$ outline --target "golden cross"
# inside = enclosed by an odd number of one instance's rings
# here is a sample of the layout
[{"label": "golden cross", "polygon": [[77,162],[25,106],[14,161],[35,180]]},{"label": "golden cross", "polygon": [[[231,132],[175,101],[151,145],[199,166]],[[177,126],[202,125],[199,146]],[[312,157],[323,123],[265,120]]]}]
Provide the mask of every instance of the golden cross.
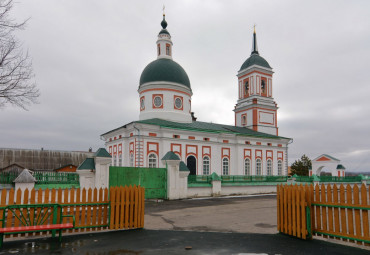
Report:
[{"label": "golden cross", "polygon": [[254,32],[255,34],[255,29],[256,25],[255,23],[253,27],[254,28]]}]

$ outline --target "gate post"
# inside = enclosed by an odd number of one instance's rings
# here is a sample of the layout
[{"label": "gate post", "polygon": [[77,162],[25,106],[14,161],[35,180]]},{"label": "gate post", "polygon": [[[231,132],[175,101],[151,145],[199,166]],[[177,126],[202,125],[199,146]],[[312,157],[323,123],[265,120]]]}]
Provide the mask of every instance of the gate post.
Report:
[{"label": "gate post", "polygon": [[167,171],[167,198],[170,200],[185,198],[187,197],[187,177],[189,174],[191,172],[185,169],[180,169],[180,158],[176,154],[169,150],[162,159],[162,164],[166,165]]}]

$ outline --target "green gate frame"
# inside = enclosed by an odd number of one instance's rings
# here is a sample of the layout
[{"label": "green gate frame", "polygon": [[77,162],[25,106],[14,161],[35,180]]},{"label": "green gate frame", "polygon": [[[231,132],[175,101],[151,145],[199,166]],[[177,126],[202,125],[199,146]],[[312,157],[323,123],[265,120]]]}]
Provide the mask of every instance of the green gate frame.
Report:
[{"label": "green gate frame", "polygon": [[167,199],[167,168],[147,168],[127,167],[123,167],[109,166],[109,186],[111,187],[120,186],[139,185],[145,188],[145,199]]}]

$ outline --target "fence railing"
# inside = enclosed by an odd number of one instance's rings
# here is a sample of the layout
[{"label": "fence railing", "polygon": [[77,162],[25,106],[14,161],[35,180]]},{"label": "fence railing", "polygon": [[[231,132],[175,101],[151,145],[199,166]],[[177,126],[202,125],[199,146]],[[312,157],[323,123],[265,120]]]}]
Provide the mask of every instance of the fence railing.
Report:
[{"label": "fence railing", "polygon": [[277,189],[278,219],[278,231],[284,233],[302,238],[312,238],[312,236],[320,236],[336,238],[345,241],[355,241],[359,244],[370,244],[369,223],[369,216],[370,204],[369,200],[370,194],[364,183],[360,187],[355,183],[352,188],[350,184],[345,185],[327,185],[323,184],[314,186],[312,185],[278,185]]},{"label": "fence railing", "polygon": [[17,177],[19,175],[18,173],[10,172],[3,172],[1,173],[0,174],[0,184],[13,184],[13,182]]},{"label": "fence railing", "polygon": [[306,182],[311,183],[315,181],[327,183],[325,182],[334,182],[343,183],[360,182],[364,177],[360,175],[358,176],[345,176],[341,177],[333,176],[299,176],[295,175],[291,177],[296,179],[294,180],[297,182]]},{"label": "fence railing", "polygon": [[199,183],[205,183],[210,184],[212,181],[212,176],[210,175],[189,175],[188,178],[188,184]]},{"label": "fence railing", "polygon": [[[70,230],[66,230],[66,232],[77,233],[75,232],[95,231],[111,229],[127,229],[142,228],[144,225],[144,188],[139,186],[129,187],[112,187],[109,189],[71,189],[50,189],[26,190],[2,189],[0,199],[0,217],[3,217],[3,208],[8,205],[19,204],[61,204],[62,208],[62,214],[71,214],[75,216],[75,227]],[[20,221],[9,213],[6,220],[6,226],[2,226],[2,222],[0,220],[0,227],[16,227],[20,226]],[[46,232],[28,233],[28,236],[50,234]],[[19,235],[14,233],[13,238]]]},{"label": "fence railing", "polygon": [[50,172],[36,171],[32,173],[35,178],[37,184],[79,184],[79,175],[76,173],[66,173]]},{"label": "fence railing", "polygon": [[221,182],[225,183],[236,182],[286,182],[288,178],[287,176],[267,176],[249,175],[251,176],[245,175],[232,175],[228,176],[225,175],[221,176]]}]

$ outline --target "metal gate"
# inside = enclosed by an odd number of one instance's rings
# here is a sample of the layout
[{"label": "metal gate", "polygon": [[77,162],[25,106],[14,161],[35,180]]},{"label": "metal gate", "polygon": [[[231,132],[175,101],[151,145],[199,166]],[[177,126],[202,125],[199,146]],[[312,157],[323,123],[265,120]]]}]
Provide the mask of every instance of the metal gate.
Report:
[{"label": "metal gate", "polygon": [[109,170],[109,187],[117,186],[134,185],[134,184],[139,185],[145,188],[145,198],[149,199],[158,198],[167,199],[167,168],[146,168],[124,167],[117,167],[111,166]]}]

